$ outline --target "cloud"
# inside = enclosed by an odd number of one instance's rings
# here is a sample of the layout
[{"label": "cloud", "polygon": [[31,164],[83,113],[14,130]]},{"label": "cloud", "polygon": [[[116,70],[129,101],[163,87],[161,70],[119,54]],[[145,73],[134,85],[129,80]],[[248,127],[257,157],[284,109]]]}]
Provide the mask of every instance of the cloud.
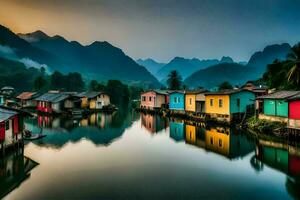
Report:
[{"label": "cloud", "polygon": [[35,61],[30,59],[31,58],[19,58],[15,52],[16,51],[12,48],[8,46],[6,46],[0,45],[0,57],[1,57],[16,61],[23,63],[27,68],[32,67],[39,69],[43,67],[45,68],[46,72],[46,73],[50,73],[49,67],[45,64],[41,64]]}]

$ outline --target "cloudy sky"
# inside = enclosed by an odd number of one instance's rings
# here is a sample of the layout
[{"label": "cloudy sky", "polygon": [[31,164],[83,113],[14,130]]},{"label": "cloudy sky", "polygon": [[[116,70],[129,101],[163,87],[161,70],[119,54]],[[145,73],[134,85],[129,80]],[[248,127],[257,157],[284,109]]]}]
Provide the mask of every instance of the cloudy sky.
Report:
[{"label": "cloudy sky", "polygon": [[159,61],[168,61],[175,56],[206,58],[219,58],[224,55],[230,56],[239,61],[247,61],[253,52],[261,49],[269,44],[288,42],[294,44],[300,41],[300,0],[50,0],[0,0],[0,23],[8,27],[15,32],[32,32],[39,29],[50,35],[61,35],[68,40],[76,40],[83,44],[89,44],[96,40],[107,41],[120,48],[127,54],[135,59],[151,57]]}]

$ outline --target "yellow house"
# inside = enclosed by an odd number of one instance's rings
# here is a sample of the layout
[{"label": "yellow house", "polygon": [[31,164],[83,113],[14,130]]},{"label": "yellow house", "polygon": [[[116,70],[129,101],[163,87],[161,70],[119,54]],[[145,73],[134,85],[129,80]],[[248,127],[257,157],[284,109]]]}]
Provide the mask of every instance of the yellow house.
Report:
[{"label": "yellow house", "polygon": [[186,133],[185,131],[186,135],[186,142],[188,143],[192,143],[193,145],[196,141],[196,126],[192,125],[186,125]]},{"label": "yellow house", "polygon": [[223,91],[206,93],[205,96],[205,103],[206,115],[209,117],[219,120],[231,121],[233,118],[242,116],[247,110],[248,106],[252,106],[252,104],[254,108],[255,97],[254,93],[250,91],[241,89],[236,89],[232,90],[225,90]]},{"label": "yellow house", "polygon": [[185,100],[185,111],[189,112],[193,112],[200,113],[200,112],[204,113],[205,111],[205,97],[204,92],[205,94],[206,90],[198,90],[194,91],[186,91]]},{"label": "yellow house", "polygon": [[81,108],[88,108],[93,110],[102,109],[104,105],[105,106],[108,106],[110,103],[110,97],[106,94],[102,92],[84,92],[77,95],[78,96],[81,98]]}]

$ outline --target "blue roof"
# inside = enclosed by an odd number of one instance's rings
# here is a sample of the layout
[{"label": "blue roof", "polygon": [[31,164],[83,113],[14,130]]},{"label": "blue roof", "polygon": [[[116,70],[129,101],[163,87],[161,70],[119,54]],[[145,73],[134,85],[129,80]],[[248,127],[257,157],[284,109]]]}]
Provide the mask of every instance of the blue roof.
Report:
[{"label": "blue roof", "polygon": [[54,103],[62,101],[68,98],[71,95],[64,93],[46,93],[36,98],[35,100],[39,101],[43,101],[50,102]]},{"label": "blue roof", "polygon": [[0,108],[0,122],[4,121],[14,116],[15,115],[19,113],[16,112],[11,110],[3,109],[5,108]]}]

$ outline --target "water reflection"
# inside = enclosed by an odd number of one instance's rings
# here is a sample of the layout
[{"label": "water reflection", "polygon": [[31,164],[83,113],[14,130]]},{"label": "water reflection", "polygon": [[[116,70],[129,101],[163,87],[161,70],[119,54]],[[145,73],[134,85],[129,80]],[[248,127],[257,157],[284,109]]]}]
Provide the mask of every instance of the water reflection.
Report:
[{"label": "water reflection", "polygon": [[11,154],[3,158],[0,158],[0,200],[4,197],[10,192],[21,185],[22,181],[23,182],[30,177],[30,173],[32,169],[36,167],[38,163],[23,155],[23,153],[18,153],[20,154]]},{"label": "water reflection", "polygon": [[43,139],[36,141],[32,141],[37,145],[50,147],[55,148],[62,148],[66,143],[70,142],[75,143],[83,139],[89,140],[96,145],[108,145],[117,139],[121,137],[125,129],[129,127],[132,123],[134,121],[138,118],[138,114],[134,112],[122,111],[110,114],[102,113],[94,113],[86,117],[80,119],[66,118],[47,116],[38,116],[33,118],[29,118],[25,120],[25,127],[30,130],[34,133],[42,133],[48,135]]},{"label": "water reflection", "polygon": [[[154,115],[141,114],[141,118],[142,124],[150,133],[157,132],[153,130],[160,130],[168,128],[169,123],[169,132],[170,138],[176,142],[184,142],[198,147],[218,154],[226,157],[232,159],[244,156],[255,150],[255,142],[246,136],[240,133],[236,130],[229,127],[210,127],[200,123],[187,122],[183,120],[175,119],[171,119],[168,123],[168,119],[164,118]],[[165,123],[156,123],[163,121]]]}]

